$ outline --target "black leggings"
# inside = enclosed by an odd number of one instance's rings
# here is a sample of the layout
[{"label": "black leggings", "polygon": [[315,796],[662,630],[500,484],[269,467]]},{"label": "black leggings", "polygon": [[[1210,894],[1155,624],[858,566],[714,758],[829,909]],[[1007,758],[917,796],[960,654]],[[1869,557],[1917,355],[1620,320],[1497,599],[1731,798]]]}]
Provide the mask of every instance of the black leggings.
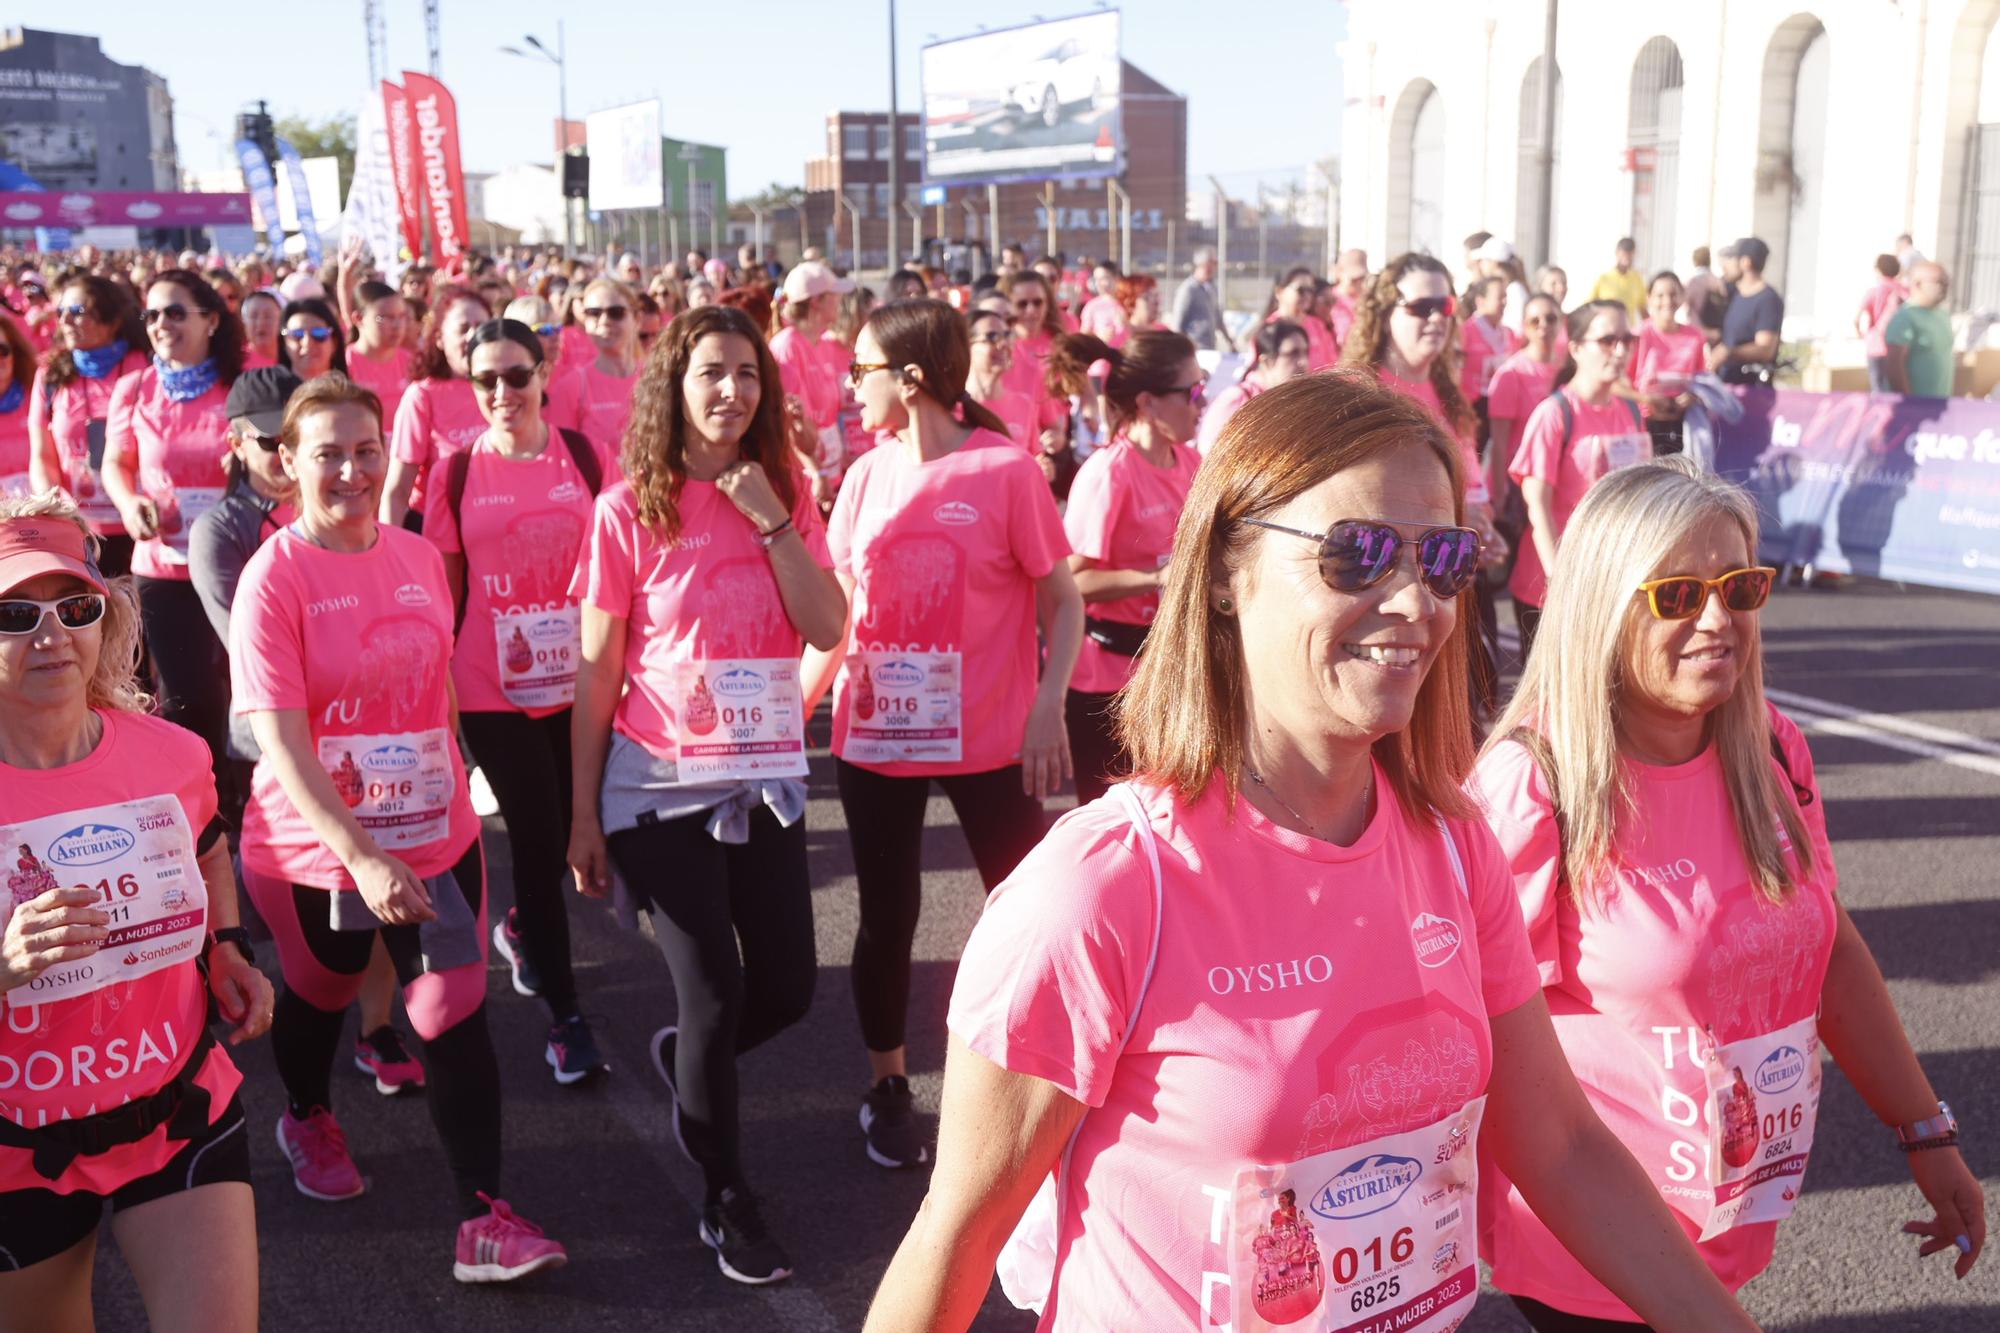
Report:
[{"label": "black leggings", "polygon": [[1065,698],[1065,722],[1073,762],[1078,803],[1086,804],[1104,795],[1110,782],[1123,775],[1130,765],[1129,757],[1119,743],[1114,730],[1112,705],[1116,697],[1113,693],[1091,693],[1069,690]]},{"label": "black leggings", "polygon": [[882,1053],[904,1047],[911,969],[911,952],[920,910],[924,812],[933,780],[944,789],[972,852],[983,885],[990,893],[1040,840],[1046,829],[1041,803],[1023,792],[1020,764],[985,772],[931,777],[890,777],[837,759],[839,793],[848,827],[859,889],[859,924],[852,956],[852,982],[864,1039],[869,1050]]},{"label": "black leggings", "polygon": [[1560,1311],[1534,1300],[1519,1296],[1509,1296],[1512,1302],[1537,1333],[1652,1333],[1651,1327],[1644,1323],[1603,1319]]},{"label": "black leggings", "polygon": [[199,736],[209,746],[222,811],[241,811],[242,801],[236,790],[236,775],[228,760],[227,731],[230,701],[228,660],[225,649],[215,633],[191,581],[136,577],[142,631],[156,684],[161,716]]},{"label": "black leggings", "polygon": [[[499,1072],[482,1005],[421,1045],[427,1064],[427,1106],[445,1150],[464,1217],[477,1217],[488,1211],[476,1194],[498,1197],[501,1159],[501,1093]],[[270,1033],[275,1061],[294,1115],[331,1106],[331,1073],[343,1032],[346,1008],[329,1011],[317,1008],[287,985],[278,1001]],[[401,981],[406,986],[423,971],[418,926],[389,924],[375,931],[335,931],[328,922],[327,889],[295,884],[291,887],[299,928],[315,961],[329,972],[358,977],[367,967],[375,940],[379,935]],[[476,839],[452,871],[477,918],[484,880],[480,844]]]},{"label": "black leggings", "polygon": [[684,1142],[703,1170],[710,1202],[741,1181],[738,1057],[804,1018],[813,995],[817,969],[804,821],[783,827],[766,806],[750,813],[747,843],[723,844],[707,833],[705,812],[619,831],[608,838],[608,849],[622,879],[646,909],[676,990],[679,1029],[673,1074]]},{"label": "black leggings", "polygon": [[543,997],[557,1022],[578,1014],[566,901],[566,859],[572,809],[572,768],[570,760],[570,709],[537,719],[518,712],[462,712],[461,724],[467,745],[493,792],[508,830],[517,925],[528,963],[540,975]]}]

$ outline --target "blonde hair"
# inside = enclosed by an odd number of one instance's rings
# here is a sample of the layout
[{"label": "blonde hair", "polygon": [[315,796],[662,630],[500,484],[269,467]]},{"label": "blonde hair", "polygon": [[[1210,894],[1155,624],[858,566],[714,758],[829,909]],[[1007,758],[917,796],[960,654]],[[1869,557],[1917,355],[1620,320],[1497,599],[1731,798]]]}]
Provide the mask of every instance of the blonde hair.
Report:
[{"label": "blonde hair", "polygon": [[[106,612],[99,624],[100,648],[95,671],[86,685],[86,701],[92,708],[139,713],[152,711],[154,700],[139,685],[141,633],[136,591],[130,575],[106,579]],[[52,489],[31,497],[0,499],[0,521],[28,518],[71,522],[83,533],[93,566],[97,563],[100,545],[70,499],[58,490]]]},{"label": "blonde hair", "polygon": [[[1330,371],[1299,378],[1255,396],[1232,416],[1198,472],[1179,523],[1153,631],[1132,678],[1116,702],[1116,727],[1137,774],[1175,790],[1186,802],[1198,799],[1212,779],[1221,781],[1233,805],[1245,759],[1242,729],[1247,672],[1239,623],[1211,607],[1210,586],[1249,564],[1260,541],[1274,539],[1243,521],[1268,515],[1344,469],[1416,443],[1428,450],[1449,482],[1456,523],[1464,517],[1458,447],[1428,411],[1358,371]],[[1468,686],[1469,642],[1477,630],[1477,603],[1468,593],[1455,600],[1456,624],[1419,691],[1410,726],[1375,742],[1374,752],[1409,819],[1426,822],[1430,812],[1464,818],[1473,809],[1460,788],[1475,758]]]},{"label": "blonde hair", "polygon": [[558,319],[554,308],[546,298],[534,294],[515,298],[506,305],[501,317],[512,319],[532,326],[543,323],[557,323]]},{"label": "blonde hair", "polygon": [[[1564,531],[1536,639],[1517,690],[1485,743],[1489,752],[1520,728],[1539,735],[1547,751],[1568,894],[1580,908],[1615,871],[1617,823],[1640,815],[1619,749],[1619,708],[1631,654],[1650,612],[1636,590],[1641,582],[1669,573],[1661,568],[1674,546],[1703,523],[1725,517],[1740,529],[1753,560],[1758,547],[1758,520],[1753,500],[1737,486],[1710,475],[1681,455],[1613,472],[1589,490]],[[1813,845],[1803,818],[1773,765],[1770,717],[1763,690],[1760,628],[1753,617],[1745,623],[1744,668],[1731,697],[1711,714],[1708,730],[1721,764],[1738,839],[1754,882],[1767,899],[1782,900],[1813,867]],[[1782,854],[1779,827],[1798,858],[1796,874]]]}]

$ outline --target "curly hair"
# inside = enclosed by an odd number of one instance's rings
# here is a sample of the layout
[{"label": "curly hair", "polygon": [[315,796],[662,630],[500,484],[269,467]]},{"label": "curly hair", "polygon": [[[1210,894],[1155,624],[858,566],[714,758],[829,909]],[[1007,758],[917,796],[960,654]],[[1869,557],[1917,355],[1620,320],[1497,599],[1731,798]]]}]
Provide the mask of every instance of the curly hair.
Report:
[{"label": "curly hair", "polygon": [[[1401,299],[1399,283],[1410,272],[1428,272],[1443,277],[1449,292],[1452,278],[1443,264],[1428,254],[1410,252],[1399,256],[1380,271],[1355,305],[1354,317],[1339,363],[1379,373],[1387,356],[1390,317]],[[1458,432],[1469,433],[1476,429],[1477,419],[1461,390],[1452,369],[1454,358],[1452,353],[1458,330],[1454,324],[1450,341],[1431,364],[1428,375],[1446,421]]]},{"label": "curly hair", "polygon": [[[106,611],[99,624],[100,650],[95,670],[86,685],[87,702],[92,708],[139,713],[152,711],[154,700],[140,686],[141,632],[135,583],[130,575],[106,579]],[[73,523],[83,534],[93,564],[97,563],[101,543],[80,515],[72,499],[56,488],[34,496],[0,499],[0,521],[29,518]]]}]

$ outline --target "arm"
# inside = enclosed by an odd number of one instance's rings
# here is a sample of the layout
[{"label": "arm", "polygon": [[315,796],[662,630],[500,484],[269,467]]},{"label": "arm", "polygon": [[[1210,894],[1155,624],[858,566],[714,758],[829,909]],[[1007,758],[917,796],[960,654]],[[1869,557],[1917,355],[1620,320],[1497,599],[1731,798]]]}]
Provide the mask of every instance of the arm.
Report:
[{"label": "arm", "polygon": [[1503,442],[1515,439],[1515,419],[1510,417],[1493,418],[1489,417],[1489,445],[1484,463],[1488,495],[1497,513],[1502,508],[1511,480],[1507,471],[1511,460],[1509,449],[1502,446]]},{"label": "arm", "polygon": [[1539,995],[1490,1021],[1495,1054],[1483,1129],[1497,1161],[1549,1229],[1594,1276],[1661,1333],[1713,1333],[1717,1330],[1753,1330],[1757,1328],[1711,1271],[1638,1164],[1597,1117],[1576,1082],[1554,1032],[1544,999]]},{"label": "arm", "polygon": [[234,547],[224,521],[230,512],[228,506],[218,506],[193,523],[189,536],[189,562],[191,582],[221,643],[227,645],[230,641],[230,613],[242,572],[248,557]]},{"label": "arm", "polygon": [[[228,1039],[231,1046],[264,1034],[271,1022],[274,1002],[271,982],[236,948],[220,948],[208,952],[207,982],[223,1017],[235,1026]],[[227,838],[219,835],[197,862],[208,896],[208,927],[211,932],[240,925],[235,877]]]},{"label": "arm", "polygon": [[393,526],[400,526],[410,509],[410,501],[417,475],[417,466],[400,459],[392,459],[384,486],[379,517],[381,522]]},{"label": "arm", "polygon": [[1037,616],[1046,650],[1042,675],[1022,739],[1022,777],[1024,791],[1038,799],[1052,795],[1073,772],[1064,717],[1065,699],[1083,636],[1083,601],[1065,561],[1059,561],[1036,582]]},{"label": "arm", "polygon": [[1545,574],[1553,572],[1559,536],[1558,526],[1554,511],[1555,489],[1549,482],[1533,476],[1521,478],[1520,485],[1529,523],[1529,537],[1534,544]]},{"label": "arm", "polygon": [[576,677],[572,716],[573,811],[567,860],[576,877],[578,891],[592,897],[605,897],[610,885],[608,852],[601,824],[599,801],[613,718],[622,688],[628,621],[585,602],[582,606],[581,646],[582,658]]},{"label": "arm", "polygon": [[255,739],[285,794],[309,826],[353,878],[369,908],[387,924],[404,924],[435,918],[428,895],[420,879],[403,862],[383,852],[346,806],[315,753],[307,716],[303,708],[249,713]]},{"label": "arm", "polygon": [[67,484],[53,430],[46,390],[46,369],[38,371],[31,393],[29,426],[30,430],[29,472],[31,493],[38,494]]},{"label": "arm", "polygon": [[106,444],[100,476],[106,495],[117,509],[129,535],[142,542],[158,534],[158,516],[156,506],[138,488],[138,445],[133,423],[140,375],[128,376],[115,388],[107,419]]},{"label": "arm", "polygon": [[1885,348],[1885,374],[1891,391],[1900,394],[1910,394],[1910,387],[1908,373],[1908,346],[1889,342]]},{"label": "arm", "polygon": [[[805,710],[809,715],[832,686],[844,659],[847,627],[843,624],[841,634],[830,644],[823,648],[809,645],[803,657],[801,675]],[[848,575],[836,573],[834,577],[843,598],[843,605],[851,613],[854,600],[855,580]]]},{"label": "arm", "polygon": [[1090,557],[1072,554],[1068,559],[1068,566],[1083,603],[1106,602],[1157,592],[1163,585],[1163,570],[1123,570],[1104,567]]},{"label": "arm", "polygon": [[[1938,1100],[1906,1035],[1876,960],[1843,906],[1837,905],[1837,932],[1823,987],[1819,1031],[1828,1049],[1870,1109],[1885,1125],[1907,1124],[1937,1115]],[[1957,1247],[1956,1274],[1961,1280],[1970,1272],[1984,1244],[1986,1223],[1982,1190],[1955,1146],[1906,1153],[1912,1177],[1936,1214],[1931,1222],[1908,1222],[1904,1231],[1929,1238],[1919,1251],[1923,1256]]]},{"label": "arm", "polygon": [[941,1104],[937,1160],[929,1190],[877,1291],[865,1328],[876,1333],[908,1329],[959,1330],[968,1329],[986,1297],[998,1253],[1043,1181],[1054,1168],[1086,1107],[1044,1080],[1004,1070],[978,1054],[953,1033],[949,1041]]}]

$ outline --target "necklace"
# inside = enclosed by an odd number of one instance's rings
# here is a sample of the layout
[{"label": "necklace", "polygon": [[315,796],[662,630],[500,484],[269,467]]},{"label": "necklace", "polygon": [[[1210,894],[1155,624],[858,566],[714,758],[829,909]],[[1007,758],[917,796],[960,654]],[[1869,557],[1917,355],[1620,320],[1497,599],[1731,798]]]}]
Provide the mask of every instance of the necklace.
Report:
[{"label": "necklace", "polygon": [[1246,766],[1246,771],[1254,783],[1265,791],[1298,823],[1303,826],[1309,836],[1318,837],[1314,824],[1303,816],[1272,788],[1257,771]]}]

